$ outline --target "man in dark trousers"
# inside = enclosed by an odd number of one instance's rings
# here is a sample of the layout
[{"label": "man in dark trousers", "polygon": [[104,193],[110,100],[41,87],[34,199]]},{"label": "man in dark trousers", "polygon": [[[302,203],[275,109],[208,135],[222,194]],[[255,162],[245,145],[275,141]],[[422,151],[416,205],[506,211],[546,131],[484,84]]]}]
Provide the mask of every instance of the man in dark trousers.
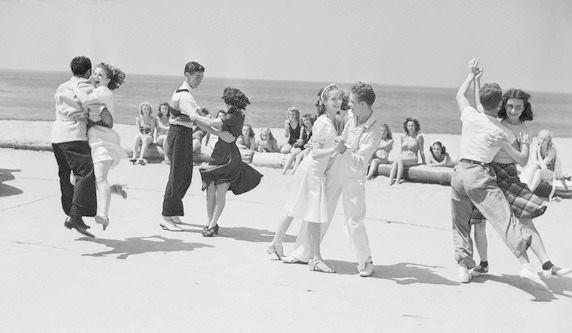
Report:
[{"label": "man in dark trousers", "polygon": [[[56,118],[53,124],[51,134],[51,140],[54,153],[58,166],[58,172],[60,183],[62,208],[67,216],[64,225],[70,229],[74,228],[84,236],[95,237],[86,229],[90,228],[83,221],[82,216],[96,216],[97,206],[95,180],[92,158],[87,136],[87,116],[83,110],[77,106],[67,104],[61,96],[73,91],[74,87],[78,86],[84,92],[89,93],[93,88],[89,81],[91,75],[92,67],[90,59],[82,56],[72,58],[70,66],[73,76],[57,88],[55,95],[55,102]],[[72,170],[75,177],[75,186],[71,184],[70,177]]]},{"label": "man in dark trousers", "polygon": [[192,178],[193,164],[192,151],[193,153],[192,140],[192,123],[188,122],[190,115],[195,113],[200,108],[196,102],[191,92],[199,86],[204,76],[205,67],[196,62],[188,62],[185,66],[184,72],[185,80],[173,94],[171,102],[171,115],[170,126],[167,139],[168,151],[168,158],[171,162],[169,176],[165,191],[160,225],[163,229],[171,231],[180,231],[184,230],[175,224],[181,223],[180,216],[184,216],[184,209],[182,201],[190,185]]}]

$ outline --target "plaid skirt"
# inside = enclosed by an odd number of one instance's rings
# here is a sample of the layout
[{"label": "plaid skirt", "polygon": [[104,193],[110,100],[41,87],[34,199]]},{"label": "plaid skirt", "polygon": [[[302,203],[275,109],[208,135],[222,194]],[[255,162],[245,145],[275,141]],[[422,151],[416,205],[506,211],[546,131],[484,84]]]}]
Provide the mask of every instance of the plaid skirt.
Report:
[{"label": "plaid skirt", "polygon": [[[488,165],[495,171],[497,178],[497,183],[504,194],[510,205],[513,214],[518,218],[525,217],[534,218],[543,214],[547,207],[545,202],[531,191],[528,186],[520,181],[515,163],[507,164],[493,162]],[[471,215],[470,224],[483,222],[485,218],[476,207],[473,207],[473,211]]]}]

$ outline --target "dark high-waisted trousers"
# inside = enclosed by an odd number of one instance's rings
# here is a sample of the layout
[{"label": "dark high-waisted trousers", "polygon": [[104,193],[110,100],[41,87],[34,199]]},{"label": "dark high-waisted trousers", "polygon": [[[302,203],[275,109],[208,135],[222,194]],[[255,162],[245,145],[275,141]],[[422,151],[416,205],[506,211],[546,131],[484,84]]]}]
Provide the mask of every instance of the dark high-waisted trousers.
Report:
[{"label": "dark high-waisted trousers", "polygon": [[192,143],[192,131],[190,128],[178,125],[170,125],[167,140],[167,144],[169,148],[167,155],[171,163],[169,176],[164,195],[162,213],[163,216],[184,216],[184,210],[182,200],[191,184],[193,168],[193,159],[192,154],[193,150]]},{"label": "dark high-waisted trousers", "polygon": [[[90,147],[87,141],[72,141],[52,144],[53,150],[58,166],[58,171],[61,193],[61,202],[64,213],[73,218],[80,218],[83,216],[95,216],[97,211],[97,206],[96,189],[94,171]],[[70,175],[72,171],[76,177],[76,181],[75,186],[70,183]]]}]

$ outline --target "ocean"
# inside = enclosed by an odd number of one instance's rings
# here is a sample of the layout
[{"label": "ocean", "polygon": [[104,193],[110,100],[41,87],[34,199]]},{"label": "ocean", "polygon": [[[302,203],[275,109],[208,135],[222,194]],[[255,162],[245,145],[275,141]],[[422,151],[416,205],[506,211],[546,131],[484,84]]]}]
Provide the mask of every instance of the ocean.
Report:
[{"label": "ocean", "polygon": [[[239,87],[250,97],[252,103],[247,109],[245,122],[255,127],[282,128],[287,115],[287,108],[293,105],[298,106],[303,113],[314,113],[315,109],[313,105],[318,90],[328,82],[310,82],[217,78],[209,77],[208,72],[201,85],[194,93],[197,102],[210,110],[212,115],[225,106],[220,97],[225,86]],[[411,87],[375,85],[377,99],[374,106],[381,114],[384,121],[396,132],[403,132],[402,124],[406,117],[413,117],[420,121],[422,132],[433,133],[459,134],[461,125],[455,99],[456,88]],[[70,77],[69,72],[27,71],[0,70],[0,119],[32,120],[54,120],[54,92],[58,85]],[[139,104],[145,100],[153,105],[155,114],[159,104],[170,99],[172,93],[182,81],[182,76],[139,75],[127,73],[126,81],[115,93],[115,122],[127,124],[135,124]],[[530,92],[533,97],[531,101],[536,119],[528,124],[535,133],[540,129],[545,128],[551,130],[556,137],[572,137],[572,94]],[[340,88],[349,90],[351,83],[339,83]]]}]

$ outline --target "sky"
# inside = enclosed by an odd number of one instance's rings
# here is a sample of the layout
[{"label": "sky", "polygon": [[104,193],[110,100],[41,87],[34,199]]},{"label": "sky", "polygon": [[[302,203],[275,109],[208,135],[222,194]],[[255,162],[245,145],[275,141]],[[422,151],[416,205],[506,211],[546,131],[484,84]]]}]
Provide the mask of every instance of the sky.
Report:
[{"label": "sky", "polygon": [[127,73],[181,75],[185,62],[194,60],[206,66],[206,75],[215,77],[344,82],[366,81],[386,85],[457,87],[466,75],[466,64],[471,57],[479,55],[484,72],[483,80],[532,91],[572,93],[572,0],[537,1],[527,0],[279,0],[180,0],[158,1],[136,0],[19,0],[0,0],[0,69],[58,70],[67,72],[71,58],[77,55],[88,55],[94,62],[105,61],[121,68]]}]

